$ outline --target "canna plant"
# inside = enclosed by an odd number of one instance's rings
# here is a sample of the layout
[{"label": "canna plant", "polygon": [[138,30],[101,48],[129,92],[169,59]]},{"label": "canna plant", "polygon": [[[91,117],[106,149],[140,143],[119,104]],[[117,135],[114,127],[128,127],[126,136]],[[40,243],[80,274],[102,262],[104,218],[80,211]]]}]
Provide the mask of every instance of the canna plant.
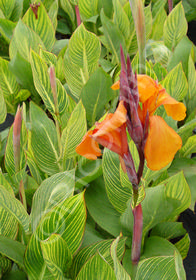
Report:
[{"label": "canna plant", "polygon": [[[0,272],[2,279],[94,279],[182,279],[186,279],[183,263],[189,248],[189,236],[177,218],[188,206],[193,209],[196,197],[194,184],[196,162],[190,155],[195,152],[196,139],[192,132],[196,125],[195,110],[195,46],[187,37],[187,20],[194,17],[194,4],[190,1],[175,1],[172,11],[168,13],[167,0],[139,1],[142,14],[142,31],[137,24],[138,16],[131,10],[130,1],[123,0],[91,1],[81,0],[25,1],[0,1],[0,31],[6,51],[0,57],[0,123],[5,120],[7,113],[14,115],[15,120],[12,126],[0,133],[0,220]],[[111,86],[120,78],[120,85]],[[125,64],[124,53],[128,58]]]}]

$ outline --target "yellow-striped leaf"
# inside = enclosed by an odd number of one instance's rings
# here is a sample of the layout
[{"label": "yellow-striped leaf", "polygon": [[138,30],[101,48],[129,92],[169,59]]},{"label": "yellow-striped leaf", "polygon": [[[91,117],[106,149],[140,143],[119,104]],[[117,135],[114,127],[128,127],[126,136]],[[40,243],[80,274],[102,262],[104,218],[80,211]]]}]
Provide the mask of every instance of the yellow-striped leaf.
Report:
[{"label": "yellow-striped leaf", "polygon": [[19,20],[15,29],[14,34],[12,38],[10,43],[9,50],[10,58],[12,59],[16,56],[17,52],[27,61],[31,60],[30,59],[30,50],[34,50],[37,54],[38,52],[39,54],[40,46],[44,49],[45,48],[42,41],[38,35],[21,20]]},{"label": "yellow-striped leaf", "polygon": [[31,103],[30,106],[31,133],[31,147],[34,157],[39,168],[44,172],[50,175],[54,174],[59,172],[61,168],[59,161],[59,149],[56,129],[54,124],[52,120],[48,118],[42,109],[33,103]]},{"label": "yellow-striped leaf", "polygon": [[75,31],[72,36],[69,42],[69,46],[64,58],[64,63],[65,77],[74,97],[77,99],[79,97],[81,90],[83,86],[88,80],[90,75],[95,71],[98,66],[98,61],[100,56],[101,48],[100,43],[98,37],[94,34],[86,30],[82,23]]},{"label": "yellow-striped leaf", "polygon": [[120,237],[119,237],[114,241],[113,242],[111,246],[111,254],[114,264],[114,270],[116,278],[116,280],[131,280],[131,278],[130,277],[121,264],[117,256],[117,247]]},{"label": "yellow-striped leaf", "polygon": [[86,218],[86,212],[84,198],[84,192],[74,196],[67,199],[50,210],[47,214],[43,216],[36,230],[32,236],[28,244],[24,260],[25,266],[28,273],[29,279],[34,280],[40,279],[45,279],[45,277],[50,277],[55,279],[50,271],[47,267],[41,248],[41,243],[48,240],[52,234],[56,234],[60,236],[66,242],[68,247],[71,254],[75,253],[79,247],[81,243],[84,231],[85,224]]},{"label": "yellow-striped leaf", "polygon": [[179,4],[175,6],[175,7],[172,11],[167,18],[167,20],[165,21],[163,37],[164,37],[164,42],[167,47],[171,50],[173,51],[176,46],[185,35],[186,35],[188,27],[187,22],[185,16],[184,9],[181,1]]},{"label": "yellow-striped leaf", "polygon": [[[111,239],[109,240],[104,240],[91,245],[80,250],[74,258],[73,263],[71,270],[74,279],[85,263],[87,263],[88,260],[98,252],[100,253],[109,265],[113,265],[113,260],[111,256],[110,249],[111,243],[115,240]],[[119,259],[121,260],[123,256],[125,247],[125,244],[126,238],[121,238],[119,241],[116,251],[116,253]]]},{"label": "yellow-striped leaf", "polygon": [[79,273],[76,279],[77,280],[92,280],[92,274],[98,280],[116,280],[116,278],[113,270],[109,264],[105,261],[103,257],[98,254],[97,254],[91,258],[83,267]]},{"label": "yellow-striped leaf", "polygon": [[151,236],[159,236],[169,240],[169,239],[173,239],[179,237],[180,237],[186,234],[186,230],[183,228],[183,224],[180,222],[172,222],[168,221],[170,222],[163,222],[158,224],[153,228],[151,232]]},{"label": "yellow-striped leaf", "polygon": [[60,0],[60,4],[62,8],[67,15],[71,23],[72,27],[73,31],[74,30],[76,25],[75,22],[75,13],[74,9],[71,4],[70,1],[71,0]]},{"label": "yellow-striped leaf", "polygon": [[67,123],[67,127],[63,130],[61,139],[63,150],[63,160],[65,165],[66,160],[71,158],[77,155],[76,151],[75,150],[77,146],[81,141],[86,131],[87,126],[86,125],[86,115],[85,110],[82,104],[82,102],[79,102],[73,111]]},{"label": "yellow-striped leaf", "polygon": [[10,41],[13,35],[13,32],[16,26],[16,23],[9,20],[8,19],[0,18],[0,28],[1,34],[9,44],[10,42]]},{"label": "yellow-striped leaf", "polygon": [[99,0],[93,0],[95,1],[87,0],[81,0],[78,2],[79,8],[79,9],[81,16],[83,20],[86,20],[92,17],[97,15],[98,13],[98,4]]},{"label": "yellow-striped leaf", "polygon": [[180,151],[181,155],[184,157],[190,156],[191,154],[196,152],[196,135],[192,135],[194,136],[190,136],[185,144]]},{"label": "yellow-striped leaf", "polygon": [[[47,108],[50,112],[54,114],[55,112],[55,108],[53,95],[50,83],[50,81],[47,64],[41,59],[39,55],[32,51],[31,54],[31,58],[30,60],[33,74],[34,84],[36,89],[43,100]],[[60,114],[64,112],[68,105],[68,99],[67,94],[63,86],[57,78],[56,81],[57,89],[57,93],[59,112]]]},{"label": "yellow-striped leaf", "polygon": [[126,205],[127,201],[131,198],[132,194],[132,190],[128,187],[123,188],[121,184],[120,177],[120,164],[118,155],[114,153],[107,149],[104,149],[103,160],[103,173],[107,194],[110,201],[114,207],[118,212],[123,213],[125,210],[127,206]]},{"label": "yellow-striped leaf", "polygon": [[42,3],[41,2],[39,8],[38,6],[37,19],[36,19],[35,15],[30,7],[26,13],[23,18],[23,22],[39,36],[44,44],[47,50],[51,51],[52,48],[55,42],[55,31],[52,23]]},{"label": "yellow-striped leaf", "polygon": [[7,112],[6,105],[2,91],[0,89],[0,124],[4,122],[6,118]]},{"label": "yellow-striped leaf", "polygon": [[11,15],[15,5],[15,0],[11,1],[7,0],[1,0],[0,3],[0,8],[2,11],[6,19],[9,19]]},{"label": "yellow-striped leaf", "polygon": [[176,243],[175,244],[176,248],[177,248],[181,255],[182,259],[185,259],[187,256],[189,250],[190,242],[189,234],[188,233]]},{"label": "yellow-striped leaf", "polygon": [[64,273],[70,268],[72,261],[72,255],[69,249],[69,248],[64,240],[60,235],[56,234],[52,234],[47,240],[41,242],[41,248],[44,260],[47,266],[47,267],[54,277],[56,279],[65,279],[64,277]]},{"label": "yellow-striped leaf", "polygon": [[26,232],[29,230],[29,216],[20,201],[18,200],[9,192],[2,186],[0,184],[0,206],[6,211],[12,215],[21,225]]},{"label": "yellow-striped leaf", "polygon": [[176,67],[172,69],[161,83],[166,90],[168,94],[169,94],[174,98],[179,101],[182,101],[186,95],[188,91],[188,85],[186,77],[182,67],[182,65],[180,62]]},{"label": "yellow-striped leaf", "polygon": [[38,189],[35,193],[33,199],[31,214],[31,219],[32,231],[34,232],[39,223],[41,218],[54,207],[58,204],[63,202],[64,200],[73,195],[75,179],[74,176],[74,172],[72,169],[71,171],[61,172],[63,173],[58,173],[44,180]]},{"label": "yellow-striped leaf", "polygon": [[189,85],[188,98],[190,99],[194,98],[195,95],[196,97],[196,72],[194,63],[192,58],[190,54],[188,64],[188,87]]}]

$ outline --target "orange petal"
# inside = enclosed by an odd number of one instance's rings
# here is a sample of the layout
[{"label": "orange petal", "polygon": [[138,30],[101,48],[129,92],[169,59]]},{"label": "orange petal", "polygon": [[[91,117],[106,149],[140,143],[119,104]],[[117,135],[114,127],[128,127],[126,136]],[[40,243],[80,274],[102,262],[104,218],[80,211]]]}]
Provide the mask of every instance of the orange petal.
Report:
[{"label": "orange petal", "polygon": [[101,151],[98,144],[95,140],[93,140],[91,136],[93,133],[93,131],[91,130],[87,132],[83,138],[81,143],[76,147],[76,152],[81,155],[87,158],[92,160],[96,160],[98,158],[96,157],[101,155]]},{"label": "orange petal", "polygon": [[118,81],[114,83],[111,87],[113,90],[117,90],[120,89],[120,80],[118,80]]},{"label": "orange petal", "polygon": [[150,128],[144,151],[145,153],[145,157],[147,161],[147,166],[152,170],[159,170],[169,164],[173,159],[177,151],[181,148],[182,144],[182,141],[179,135],[170,127],[167,124],[160,116],[151,116],[150,119]]},{"label": "orange petal", "polygon": [[123,104],[123,101],[120,101],[118,106],[114,114],[109,114],[103,122],[99,124],[97,124],[97,128],[98,130],[92,135],[95,137],[101,136],[109,133],[115,130],[120,127],[125,123],[126,123],[126,118],[127,112]]},{"label": "orange petal", "polygon": [[144,102],[152,96],[156,96],[161,88],[163,87],[159,85],[158,85],[156,81],[155,81],[150,77],[146,75],[143,75],[139,74],[138,76],[137,74],[138,89],[140,102],[144,103]]},{"label": "orange petal", "polygon": [[157,107],[161,105],[164,105],[164,107],[168,116],[170,116],[175,120],[179,121],[184,119],[186,116],[186,109],[185,105],[181,102],[179,102],[177,101],[168,94],[165,92],[161,93],[160,94],[157,101]]}]

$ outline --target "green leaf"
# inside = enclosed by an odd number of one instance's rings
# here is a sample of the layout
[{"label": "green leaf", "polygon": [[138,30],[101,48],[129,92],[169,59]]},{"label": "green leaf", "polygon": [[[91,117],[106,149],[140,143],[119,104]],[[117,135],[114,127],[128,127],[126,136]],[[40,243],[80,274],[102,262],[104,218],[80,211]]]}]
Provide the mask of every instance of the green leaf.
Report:
[{"label": "green leaf", "polygon": [[87,188],[85,195],[85,199],[88,211],[96,223],[102,228],[109,233],[114,236],[118,236],[121,232],[122,228],[119,223],[120,215],[113,207],[108,199],[105,188],[103,179],[104,178],[100,177],[91,183],[89,188]]},{"label": "green leaf", "polygon": [[[49,73],[48,72],[48,68],[45,62],[41,59],[39,55],[32,51],[31,54],[31,58],[30,60],[33,74],[34,84],[36,89],[43,100],[47,108],[50,112],[54,114],[55,112],[55,108],[53,95],[50,83]],[[68,99],[67,94],[64,88],[58,79],[56,79],[57,90],[57,94],[59,111],[60,114],[64,112],[64,111],[68,105]]]},{"label": "green leaf", "polygon": [[69,22],[71,22],[72,31],[73,30],[74,30],[76,26],[75,21],[75,14],[74,9],[71,4],[70,1],[71,0],[60,0],[60,4],[62,8],[68,17]]},{"label": "green leaf", "polygon": [[188,91],[188,85],[186,77],[183,71],[182,64],[180,63],[173,69],[172,69],[161,83],[162,85],[166,90],[168,94],[169,94],[175,99],[179,101],[183,100],[186,95]]},{"label": "green leaf", "polygon": [[120,164],[118,155],[114,153],[107,149],[104,149],[103,160],[103,173],[107,194],[109,199],[111,203],[118,212],[123,213],[125,210],[127,201],[131,198],[132,194],[132,190],[128,187],[129,188],[122,188],[120,178],[120,172],[119,174],[120,168]]},{"label": "green leaf", "polygon": [[100,0],[93,0],[95,1],[87,0],[80,0],[78,3],[80,13],[83,21],[84,21],[92,17],[97,15],[98,13],[98,1]]},{"label": "green leaf", "polygon": [[76,190],[77,188],[81,189],[84,186],[98,178],[98,177],[102,175],[102,161],[101,159],[97,159],[96,161],[89,160],[83,157],[81,157],[81,158],[78,162],[75,176],[76,178],[75,186]]},{"label": "green leaf", "polygon": [[[113,265],[113,260],[111,256],[110,249],[111,245],[114,240],[108,239],[109,240],[104,240],[91,245],[80,250],[74,258],[73,263],[71,270],[74,280],[78,273],[85,264],[91,258],[98,252],[105,260],[109,265]],[[118,243],[117,250],[116,249],[117,256],[120,260],[122,259],[125,247],[125,244],[126,238],[121,238]],[[97,271],[99,271],[98,268]],[[100,271],[102,270],[101,268]]]},{"label": "green leaf", "polygon": [[194,136],[189,137],[187,141],[183,147],[181,148],[180,152],[183,157],[186,157],[191,155],[191,154],[196,152],[196,135],[192,135]]},{"label": "green leaf", "polygon": [[0,89],[0,124],[1,124],[5,121],[7,113],[6,104],[2,93]]},{"label": "green leaf", "polygon": [[92,274],[98,280],[116,280],[116,278],[114,272],[111,267],[103,258],[103,257],[98,254],[97,254],[91,258],[83,267],[79,273],[76,279],[77,280],[92,280]]},{"label": "green leaf", "polygon": [[188,64],[188,87],[189,85],[188,94],[188,98],[190,99],[194,98],[194,97],[196,94],[196,72],[194,62],[190,54]]},{"label": "green leaf", "polygon": [[[152,32],[151,33],[150,38],[156,41],[161,40],[163,36],[164,24],[167,18],[167,16],[166,12],[164,8],[163,8],[158,11],[157,15],[153,20]],[[164,4],[165,1],[160,0],[156,3],[160,2]],[[152,12],[153,14],[153,9]]]},{"label": "green leaf", "polygon": [[162,43],[164,42],[158,41],[149,41],[147,45],[148,45],[147,53],[149,56],[149,57],[153,55],[154,57],[155,63],[159,63],[165,67],[167,66],[169,58],[171,53],[169,49]]},{"label": "green leaf", "polygon": [[176,243],[175,244],[176,248],[177,248],[181,255],[182,259],[185,259],[187,256],[189,249],[190,243],[190,239],[188,233],[183,237],[183,238]]},{"label": "green leaf", "polygon": [[82,23],[75,31],[72,36],[69,42],[69,46],[64,58],[64,63],[65,77],[72,93],[76,99],[78,99],[82,88],[84,84],[88,81],[89,77],[98,67],[98,61],[100,56],[101,48],[100,43],[98,38],[95,34],[88,32]]},{"label": "green leaf", "polygon": [[172,11],[167,18],[167,19],[164,26],[164,42],[167,47],[171,50],[173,51],[176,46],[185,35],[186,35],[188,27],[184,12],[184,11],[181,1],[179,4],[175,6],[175,7]]},{"label": "green leaf", "polygon": [[13,216],[21,225],[26,232],[29,230],[29,216],[20,201],[18,200],[12,195],[2,186],[0,186],[0,206],[3,208]]},{"label": "green leaf", "polygon": [[23,2],[25,1],[21,0],[15,0],[14,3],[15,1],[15,5],[11,15],[11,18],[10,19],[14,22],[18,22],[19,20],[22,16],[23,6]]},{"label": "green leaf", "polygon": [[15,0],[11,1],[7,0],[1,0],[0,3],[0,9],[1,9],[3,13],[7,20],[8,19],[9,19],[11,15],[14,8],[15,2]]},{"label": "green leaf", "polygon": [[41,2],[39,8],[38,6],[37,20],[35,16],[35,15],[30,7],[26,13],[23,18],[23,22],[40,37],[45,46],[47,50],[51,51],[53,46],[55,42],[55,31],[52,23],[42,3]]},{"label": "green leaf", "polygon": [[58,8],[58,0],[54,0],[56,1],[52,1],[52,5],[51,5],[49,10],[48,12],[48,16],[49,16],[51,20],[55,31],[56,31],[58,20],[57,22]]},{"label": "green leaf", "polygon": [[32,231],[34,232],[39,223],[41,218],[54,207],[60,203],[61,203],[70,196],[74,195],[73,194],[74,188],[75,179],[74,181],[74,172],[72,169],[71,171],[61,172],[63,173],[58,173],[43,181],[34,195],[33,200],[31,214],[31,219]]},{"label": "green leaf", "polygon": [[179,256],[179,253],[174,252],[174,256],[161,256],[153,257],[143,260],[139,263],[137,272],[136,276],[136,280],[140,280],[141,279],[145,280],[149,279],[154,280],[160,279],[165,280],[169,279],[174,280],[179,280],[177,279],[185,280],[186,278],[185,272],[183,267],[182,260]]},{"label": "green leaf", "polygon": [[81,94],[81,99],[83,104],[86,111],[86,117],[90,124],[91,127],[95,122],[99,120],[103,114],[104,110],[105,107],[108,103],[113,97],[114,94],[111,88],[112,84],[112,80],[110,76],[104,72],[102,68],[98,68],[91,76],[90,78],[83,88]]},{"label": "green leaf", "polygon": [[13,22],[7,19],[0,18],[0,30],[2,35],[9,44],[10,42],[10,41],[13,35],[14,30],[16,26],[16,23]]},{"label": "green leaf", "polygon": [[45,48],[40,38],[36,33],[20,20],[17,24],[15,29],[14,34],[10,43],[9,50],[10,58],[13,59],[17,53],[17,52],[27,61],[31,60],[30,59],[30,50],[34,50],[37,53],[39,53],[40,47]]},{"label": "green leaf", "polygon": [[79,102],[74,109],[67,123],[67,125],[63,131],[61,140],[63,149],[63,156],[64,164],[67,159],[70,159],[77,155],[77,154],[75,150],[77,146],[81,141],[86,131],[86,123],[85,110],[82,104],[82,102]]},{"label": "green leaf", "polygon": [[14,262],[16,263],[24,269],[23,259],[26,247],[21,243],[17,241],[11,239],[7,237],[0,235],[0,253],[10,259]]},{"label": "green leaf", "polygon": [[1,207],[0,212],[0,218],[1,216],[0,223],[0,232],[2,236],[5,236],[10,238],[11,239],[15,239],[17,235],[18,231],[18,222],[12,214],[10,213],[5,209]]},{"label": "green leaf", "polygon": [[179,134],[182,140],[183,144],[185,144],[189,137],[193,135],[193,131],[196,126],[196,118],[186,123],[178,129],[177,133]]},{"label": "green leaf", "polygon": [[119,237],[112,243],[111,248],[111,254],[114,264],[114,270],[116,278],[116,280],[131,280],[131,278],[130,277],[121,264],[117,256],[116,251],[119,240],[120,237]]},{"label": "green leaf", "polygon": [[72,261],[72,255],[69,249],[69,248],[64,240],[61,236],[56,234],[52,234],[48,239],[41,242],[41,247],[44,260],[48,268],[52,274],[55,278],[56,279],[65,279],[64,277],[64,273],[68,270],[71,265]]},{"label": "green leaf", "polygon": [[162,237],[166,239],[173,239],[182,236],[186,234],[186,230],[183,228],[183,224],[179,222],[163,222],[158,224],[154,227],[153,228],[150,235],[153,236],[158,236]]},{"label": "green leaf", "polygon": [[55,279],[51,274],[42,255],[41,244],[42,241],[47,241],[50,236],[54,234],[60,235],[62,239],[66,242],[68,247],[71,254],[74,254],[78,249],[81,243],[84,231],[86,216],[86,212],[84,198],[84,193],[80,193],[80,194],[70,197],[51,209],[47,214],[43,216],[36,230],[32,236],[28,244],[24,260],[29,279],[44,279],[44,277],[53,277],[50,279]]},{"label": "green leaf", "polygon": [[38,166],[42,171],[50,175],[54,174],[59,172],[61,168],[59,161],[59,151],[57,135],[56,131],[55,126],[52,120],[47,117],[44,111],[32,102],[31,101],[30,108],[31,131],[32,135],[31,140],[31,147]]},{"label": "green leaf", "polygon": [[103,28],[103,31],[105,38],[106,47],[110,50],[113,55],[112,61],[115,63],[119,64],[120,62],[120,44],[121,44],[124,51],[126,54],[126,47],[125,40],[122,34],[118,28],[110,19],[106,17],[103,10],[101,10],[101,20]]}]

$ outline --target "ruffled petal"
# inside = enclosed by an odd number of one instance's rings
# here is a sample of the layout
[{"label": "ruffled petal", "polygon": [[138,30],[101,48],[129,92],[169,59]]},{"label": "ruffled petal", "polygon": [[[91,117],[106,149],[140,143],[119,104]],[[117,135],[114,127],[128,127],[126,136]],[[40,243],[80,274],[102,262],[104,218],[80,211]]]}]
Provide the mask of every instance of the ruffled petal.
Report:
[{"label": "ruffled petal", "polygon": [[149,132],[144,151],[145,153],[145,157],[147,161],[147,166],[152,170],[159,170],[164,167],[168,165],[173,159],[177,151],[181,148],[182,144],[182,141],[179,135],[170,127],[167,124],[160,116],[151,116],[150,119],[150,127]]},{"label": "ruffled petal", "polygon": [[159,86],[156,81],[155,81],[150,77],[146,75],[143,75],[139,74],[138,76],[137,74],[138,90],[139,94],[139,98],[140,102],[144,103],[147,100],[151,97],[157,95],[161,89],[162,88],[160,84]]},{"label": "ruffled petal", "polygon": [[164,107],[168,116],[170,116],[175,120],[179,121],[184,119],[186,116],[186,109],[185,105],[181,102],[179,102],[177,101],[168,94],[165,92],[159,94],[157,102],[157,107],[161,106],[159,105],[164,105]]},{"label": "ruffled petal", "polygon": [[93,134],[93,130],[91,130],[87,132],[83,138],[81,143],[76,147],[76,152],[81,155],[87,158],[92,160],[96,160],[98,156],[101,156],[101,151],[97,142],[93,139],[92,139],[91,135]]},{"label": "ruffled petal", "polygon": [[125,102],[121,101],[120,101],[118,106],[114,114],[109,114],[103,122],[99,124],[96,124],[97,132],[92,135],[95,137],[96,137],[104,135],[109,133],[115,130],[120,127],[125,123],[126,123],[126,118],[127,112],[123,104]]}]

